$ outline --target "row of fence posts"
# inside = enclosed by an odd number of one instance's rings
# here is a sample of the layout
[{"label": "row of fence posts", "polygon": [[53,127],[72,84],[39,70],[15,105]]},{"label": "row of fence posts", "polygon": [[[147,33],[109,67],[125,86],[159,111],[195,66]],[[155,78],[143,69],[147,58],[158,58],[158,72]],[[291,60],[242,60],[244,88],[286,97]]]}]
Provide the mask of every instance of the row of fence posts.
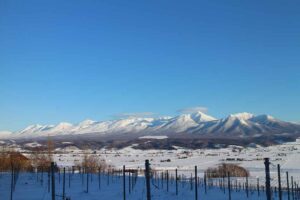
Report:
[{"label": "row of fence posts", "polygon": [[[270,165],[269,157],[264,159],[265,169],[265,187],[262,188],[265,192],[267,200],[272,200],[272,193],[273,191],[271,186]],[[300,199],[300,194],[299,185],[293,180],[293,176],[291,176],[291,180],[292,188],[290,188],[289,174],[286,171],[287,183],[287,194],[288,200],[296,200]],[[149,160],[145,160],[145,176],[146,180],[147,200],[151,200],[151,195],[150,180],[151,176]],[[279,163],[277,166],[278,178],[278,199],[281,200],[283,195],[281,182],[281,178],[280,174],[281,172]],[[195,190],[195,199],[198,200],[198,185],[197,166],[195,166],[194,186]],[[231,200],[232,185],[231,180],[230,172],[227,172],[227,176],[228,184],[227,182],[228,195],[228,199]],[[169,190],[169,173],[167,169],[165,177],[162,172],[161,180],[162,179],[161,183],[163,188],[163,179],[166,178],[166,185],[167,193]],[[175,194],[178,195],[178,171],[179,170],[175,169]],[[246,192],[247,198],[249,197],[249,185],[248,178],[246,175],[246,182],[243,186],[243,188]],[[210,183],[207,182],[207,175],[205,172],[203,182],[205,193],[207,193],[207,187]],[[225,177],[223,177],[222,183],[219,183],[219,186],[223,188],[225,194]],[[257,189],[258,197],[260,194],[260,187],[259,178],[257,178]],[[191,189],[193,188],[192,181],[192,175],[190,180],[191,184]],[[237,179],[236,181],[235,188],[238,189]],[[277,192],[277,188],[275,186],[275,193]],[[241,185],[238,186],[241,187]]]},{"label": "row of fence posts", "polygon": [[[299,185],[293,180],[293,176],[291,176],[291,183],[292,187],[290,188],[289,174],[290,173],[286,172],[286,180],[287,186],[286,191],[287,189],[287,199],[290,200],[296,200],[300,199],[300,194]],[[265,158],[265,163],[264,161],[265,166],[266,182],[266,194],[267,200],[271,200],[272,198],[272,192],[270,184],[271,179],[270,174],[270,167],[269,169],[270,163],[269,158]],[[277,166],[278,185],[278,196],[279,200],[282,200],[283,194],[282,192],[281,171],[279,163]],[[275,193],[276,191],[276,186],[275,188]]]},{"label": "row of fence posts", "polygon": [[[286,172],[286,184],[287,200],[296,200],[300,199],[300,193],[299,186],[294,180],[292,175],[291,178],[291,182],[290,181],[288,172]],[[265,187],[262,187],[262,191],[265,190],[267,200],[271,200],[273,191],[276,193],[277,189],[272,190],[271,186],[270,167],[270,163],[269,158],[264,158],[265,172]],[[48,171],[48,193],[51,191],[52,200],[55,200],[56,195],[55,190],[55,166],[53,161],[49,170]],[[151,192],[150,183],[152,175],[149,160],[145,160],[145,165],[146,194],[147,200],[151,200]],[[192,173],[190,180],[190,186],[191,190],[195,189],[195,199],[198,200],[198,189],[200,182],[198,177],[197,166],[195,166],[194,173],[194,179]],[[11,183],[10,200],[13,200],[13,192],[15,188],[18,177],[19,172],[12,164],[11,171]],[[133,188],[136,183],[137,179],[137,171],[133,177],[132,171],[128,170],[128,190],[129,194],[132,192]],[[282,200],[283,190],[281,183],[281,171],[279,163],[277,166],[278,186],[278,199]],[[120,175],[123,171],[123,200],[126,200],[126,169],[124,164],[122,171],[116,171]],[[227,175],[227,179],[228,199],[231,200],[232,185],[230,173],[228,171]],[[206,173],[204,173],[203,183],[205,195],[207,192],[207,186],[214,186],[214,182],[210,182]],[[163,188],[164,181],[162,180],[166,180],[166,185],[167,193],[169,190],[169,171],[167,170],[165,176],[162,172],[161,177],[161,183]],[[83,170],[82,176],[82,181],[84,180],[83,175],[86,172],[86,192],[89,193],[89,179],[94,176],[89,177],[89,173]],[[65,172],[65,168],[63,168],[63,186],[62,199],[65,200],[66,199],[65,188],[66,181]],[[219,179],[219,187],[225,192],[226,187],[225,176],[221,179]],[[175,169],[175,177],[176,197],[178,194],[178,182],[179,178],[177,169]],[[243,188],[246,192],[247,198],[249,197],[249,188],[248,177],[246,177],[246,182],[243,186]],[[101,172],[99,168],[98,173],[98,182],[99,190],[101,187]],[[256,188],[258,196],[260,195],[260,185],[259,178],[257,178],[257,184]],[[235,185],[235,189],[241,188],[240,182],[238,187],[237,180],[236,179]],[[108,178],[106,183],[109,184],[109,180],[110,172],[107,173]],[[70,172],[69,175],[69,189],[71,184]],[[59,184],[60,182],[60,169],[58,172]],[[42,171],[42,178],[43,176],[43,169]],[[292,187],[290,189],[290,182]],[[43,181],[43,177],[41,183],[41,185]],[[194,181],[194,187],[192,186]]]},{"label": "row of fence posts", "polygon": [[122,183],[123,187],[123,200],[126,200],[126,171],[128,172],[128,192],[130,195],[132,191],[136,184],[138,175],[137,172],[138,171],[134,171],[130,169],[126,170],[125,164],[124,166],[123,164],[122,177],[123,175],[122,181],[123,179]]}]

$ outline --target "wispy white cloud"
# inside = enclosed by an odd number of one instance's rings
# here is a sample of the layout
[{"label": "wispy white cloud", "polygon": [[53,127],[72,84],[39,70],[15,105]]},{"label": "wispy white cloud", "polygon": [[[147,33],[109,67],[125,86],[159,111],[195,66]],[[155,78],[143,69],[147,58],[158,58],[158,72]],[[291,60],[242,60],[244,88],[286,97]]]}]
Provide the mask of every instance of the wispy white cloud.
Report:
[{"label": "wispy white cloud", "polygon": [[137,113],[120,113],[113,116],[113,117],[118,119],[134,117],[153,117],[155,114],[152,112],[139,112]]},{"label": "wispy white cloud", "polygon": [[181,113],[186,114],[197,112],[199,111],[205,113],[209,110],[208,109],[207,107],[197,106],[195,107],[190,107],[177,110],[177,112]]}]

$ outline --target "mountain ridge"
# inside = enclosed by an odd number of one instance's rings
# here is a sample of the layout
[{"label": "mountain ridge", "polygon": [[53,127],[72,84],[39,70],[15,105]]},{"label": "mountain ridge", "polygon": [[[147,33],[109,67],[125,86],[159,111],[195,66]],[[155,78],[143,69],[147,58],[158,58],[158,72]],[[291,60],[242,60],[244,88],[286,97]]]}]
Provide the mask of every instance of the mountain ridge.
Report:
[{"label": "mountain ridge", "polygon": [[53,136],[75,135],[79,134],[81,135],[94,133],[95,135],[104,136],[128,134],[146,134],[150,135],[175,134],[181,134],[205,136],[224,136],[251,137],[272,134],[300,133],[300,125],[295,123],[287,122],[277,119],[269,115],[264,114],[260,115],[256,115],[246,112],[231,114],[224,118],[218,119],[199,111],[193,113],[180,115],[172,117],[161,117],[157,118],[143,117],[129,117],[121,119],[102,121],[96,121],[88,119],[76,124],[72,124],[67,122],[62,122],[56,125],[31,125],[22,130],[15,132],[14,133],[1,131],[0,137],[5,138],[29,138]]}]

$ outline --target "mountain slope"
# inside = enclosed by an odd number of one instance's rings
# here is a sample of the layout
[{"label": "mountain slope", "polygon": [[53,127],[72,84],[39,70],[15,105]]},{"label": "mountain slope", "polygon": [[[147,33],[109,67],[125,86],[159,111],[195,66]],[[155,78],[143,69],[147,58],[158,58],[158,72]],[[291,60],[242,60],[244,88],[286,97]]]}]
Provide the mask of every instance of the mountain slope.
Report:
[{"label": "mountain slope", "polygon": [[226,136],[226,135],[244,137],[255,137],[265,135],[275,134],[294,133],[300,133],[300,126],[292,123],[282,121],[274,118],[274,117],[267,115],[260,115],[256,116],[252,114],[248,113],[236,113],[238,114],[233,114],[223,119],[212,121],[204,124],[193,129],[188,130],[190,133],[215,136],[223,135]]},{"label": "mountain slope", "polygon": [[159,128],[161,129],[157,129],[157,131],[166,132],[174,132],[176,133],[183,132],[191,128],[197,127],[198,126],[203,123],[216,120],[215,118],[205,114],[201,112],[194,112],[196,113],[188,114],[184,114],[171,118],[164,124]]},{"label": "mountain slope", "polygon": [[271,116],[267,115],[256,115],[249,113],[240,113],[229,115],[228,117],[221,119],[217,119],[201,112],[196,112],[189,114],[184,114],[174,117],[149,118],[133,117],[129,117],[124,119],[105,121],[101,121],[85,120],[77,124],[72,124],[65,122],[60,123],[56,125],[32,125],[18,132],[6,134],[2,134],[3,137],[24,138],[38,137],[55,136],[59,136],[92,134],[102,136],[133,134],[162,135],[167,134],[171,136],[174,135],[198,136],[221,137],[226,137],[230,136],[237,137],[255,137],[276,134],[300,134],[300,125],[293,123],[282,121]]}]

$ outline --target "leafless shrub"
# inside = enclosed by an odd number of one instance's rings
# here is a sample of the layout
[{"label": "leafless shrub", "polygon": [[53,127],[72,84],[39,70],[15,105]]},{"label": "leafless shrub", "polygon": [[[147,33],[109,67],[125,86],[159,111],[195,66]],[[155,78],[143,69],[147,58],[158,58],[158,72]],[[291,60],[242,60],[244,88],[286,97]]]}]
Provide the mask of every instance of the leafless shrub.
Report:
[{"label": "leafless shrub", "polygon": [[102,157],[93,154],[89,155],[88,153],[85,153],[83,158],[82,161],[75,164],[77,169],[83,169],[85,172],[94,173],[98,172],[99,170],[102,171],[108,170],[110,166],[107,165],[105,160],[103,159],[100,158]]},{"label": "leafless shrub", "polygon": [[226,164],[224,163],[215,168],[208,168],[205,172],[208,178],[213,178],[226,177],[229,172],[231,177],[248,177],[249,175],[249,171],[244,168],[235,164]]}]

